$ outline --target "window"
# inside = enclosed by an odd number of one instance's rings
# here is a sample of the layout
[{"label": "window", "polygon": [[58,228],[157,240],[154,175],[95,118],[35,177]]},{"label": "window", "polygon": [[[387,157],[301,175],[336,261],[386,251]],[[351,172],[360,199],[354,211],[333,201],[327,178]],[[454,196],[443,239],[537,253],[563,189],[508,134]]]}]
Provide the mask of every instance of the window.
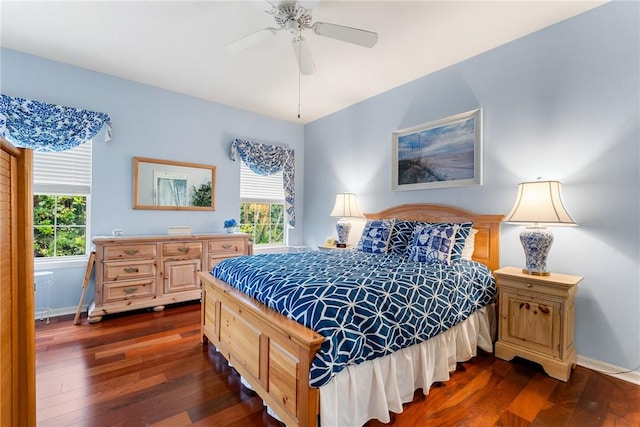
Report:
[{"label": "window", "polygon": [[89,206],[91,187],[91,165],[92,143],[88,142],[72,149],[60,152],[34,152],[33,161],[34,257],[38,259],[63,257],[82,256],[88,254],[89,216]]},{"label": "window", "polygon": [[250,239],[255,245],[266,246],[276,246],[287,245],[287,235],[284,191],[283,186],[283,177],[282,172],[267,176],[262,176],[251,171],[244,161],[240,161],[240,231],[250,235]]}]

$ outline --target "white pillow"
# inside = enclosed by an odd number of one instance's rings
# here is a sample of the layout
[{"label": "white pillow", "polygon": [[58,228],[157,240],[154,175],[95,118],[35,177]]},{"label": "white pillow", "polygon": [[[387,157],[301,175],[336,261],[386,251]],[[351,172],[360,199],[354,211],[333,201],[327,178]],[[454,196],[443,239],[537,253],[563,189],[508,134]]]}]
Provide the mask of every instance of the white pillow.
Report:
[{"label": "white pillow", "polygon": [[469,233],[465,241],[461,256],[461,260],[472,260],[474,250],[475,242],[475,235],[479,230],[472,228]]}]

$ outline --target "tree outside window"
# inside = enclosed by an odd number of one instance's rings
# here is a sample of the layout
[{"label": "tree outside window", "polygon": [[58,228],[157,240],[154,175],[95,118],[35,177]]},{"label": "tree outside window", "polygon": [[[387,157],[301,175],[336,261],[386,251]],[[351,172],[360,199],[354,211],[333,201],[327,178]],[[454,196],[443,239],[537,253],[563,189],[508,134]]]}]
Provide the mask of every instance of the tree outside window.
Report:
[{"label": "tree outside window", "polygon": [[34,258],[86,255],[87,215],[87,196],[51,195],[38,194],[34,196]]},{"label": "tree outside window", "polygon": [[285,212],[283,203],[256,203],[244,202],[240,204],[240,231],[250,235],[250,240],[256,245],[285,245]]}]

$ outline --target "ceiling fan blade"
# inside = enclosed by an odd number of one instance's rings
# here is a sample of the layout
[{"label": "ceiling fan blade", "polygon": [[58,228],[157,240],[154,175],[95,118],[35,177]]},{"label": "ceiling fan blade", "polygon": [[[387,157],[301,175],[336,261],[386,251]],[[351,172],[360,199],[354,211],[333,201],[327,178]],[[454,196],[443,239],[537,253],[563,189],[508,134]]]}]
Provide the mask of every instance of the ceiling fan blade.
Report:
[{"label": "ceiling fan blade", "polygon": [[225,47],[230,53],[236,53],[248,48],[263,41],[264,41],[277,34],[278,29],[269,27],[250,34],[227,44]]},{"label": "ceiling fan blade", "polygon": [[362,46],[370,48],[376,44],[378,40],[378,34],[374,32],[335,24],[321,22],[317,22],[312,25],[313,32],[318,35],[336,39]]},{"label": "ceiling fan blade", "polygon": [[310,49],[305,38],[301,36],[297,36],[292,39],[292,46],[298,62],[301,75],[309,75],[313,74],[316,70],[316,68],[312,58]]}]

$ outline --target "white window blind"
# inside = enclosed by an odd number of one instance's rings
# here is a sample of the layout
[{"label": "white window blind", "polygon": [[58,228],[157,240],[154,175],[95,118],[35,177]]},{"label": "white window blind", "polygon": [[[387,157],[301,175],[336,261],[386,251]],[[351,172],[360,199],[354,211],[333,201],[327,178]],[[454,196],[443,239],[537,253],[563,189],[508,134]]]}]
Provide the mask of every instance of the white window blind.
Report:
[{"label": "white window blind", "polygon": [[244,161],[240,161],[240,197],[242,202],[267,203],[272,203],[277,202],[284,203],[283,175],[282,171],[272,175],[264,176],[257,174],[250,169]]},{"label": "white window blind", "polygon": [[37,194],[90,195],[91,187],[92,144],[91,140],[72,149],[59,152],[34,152],[33,159],[33,192]]}]

